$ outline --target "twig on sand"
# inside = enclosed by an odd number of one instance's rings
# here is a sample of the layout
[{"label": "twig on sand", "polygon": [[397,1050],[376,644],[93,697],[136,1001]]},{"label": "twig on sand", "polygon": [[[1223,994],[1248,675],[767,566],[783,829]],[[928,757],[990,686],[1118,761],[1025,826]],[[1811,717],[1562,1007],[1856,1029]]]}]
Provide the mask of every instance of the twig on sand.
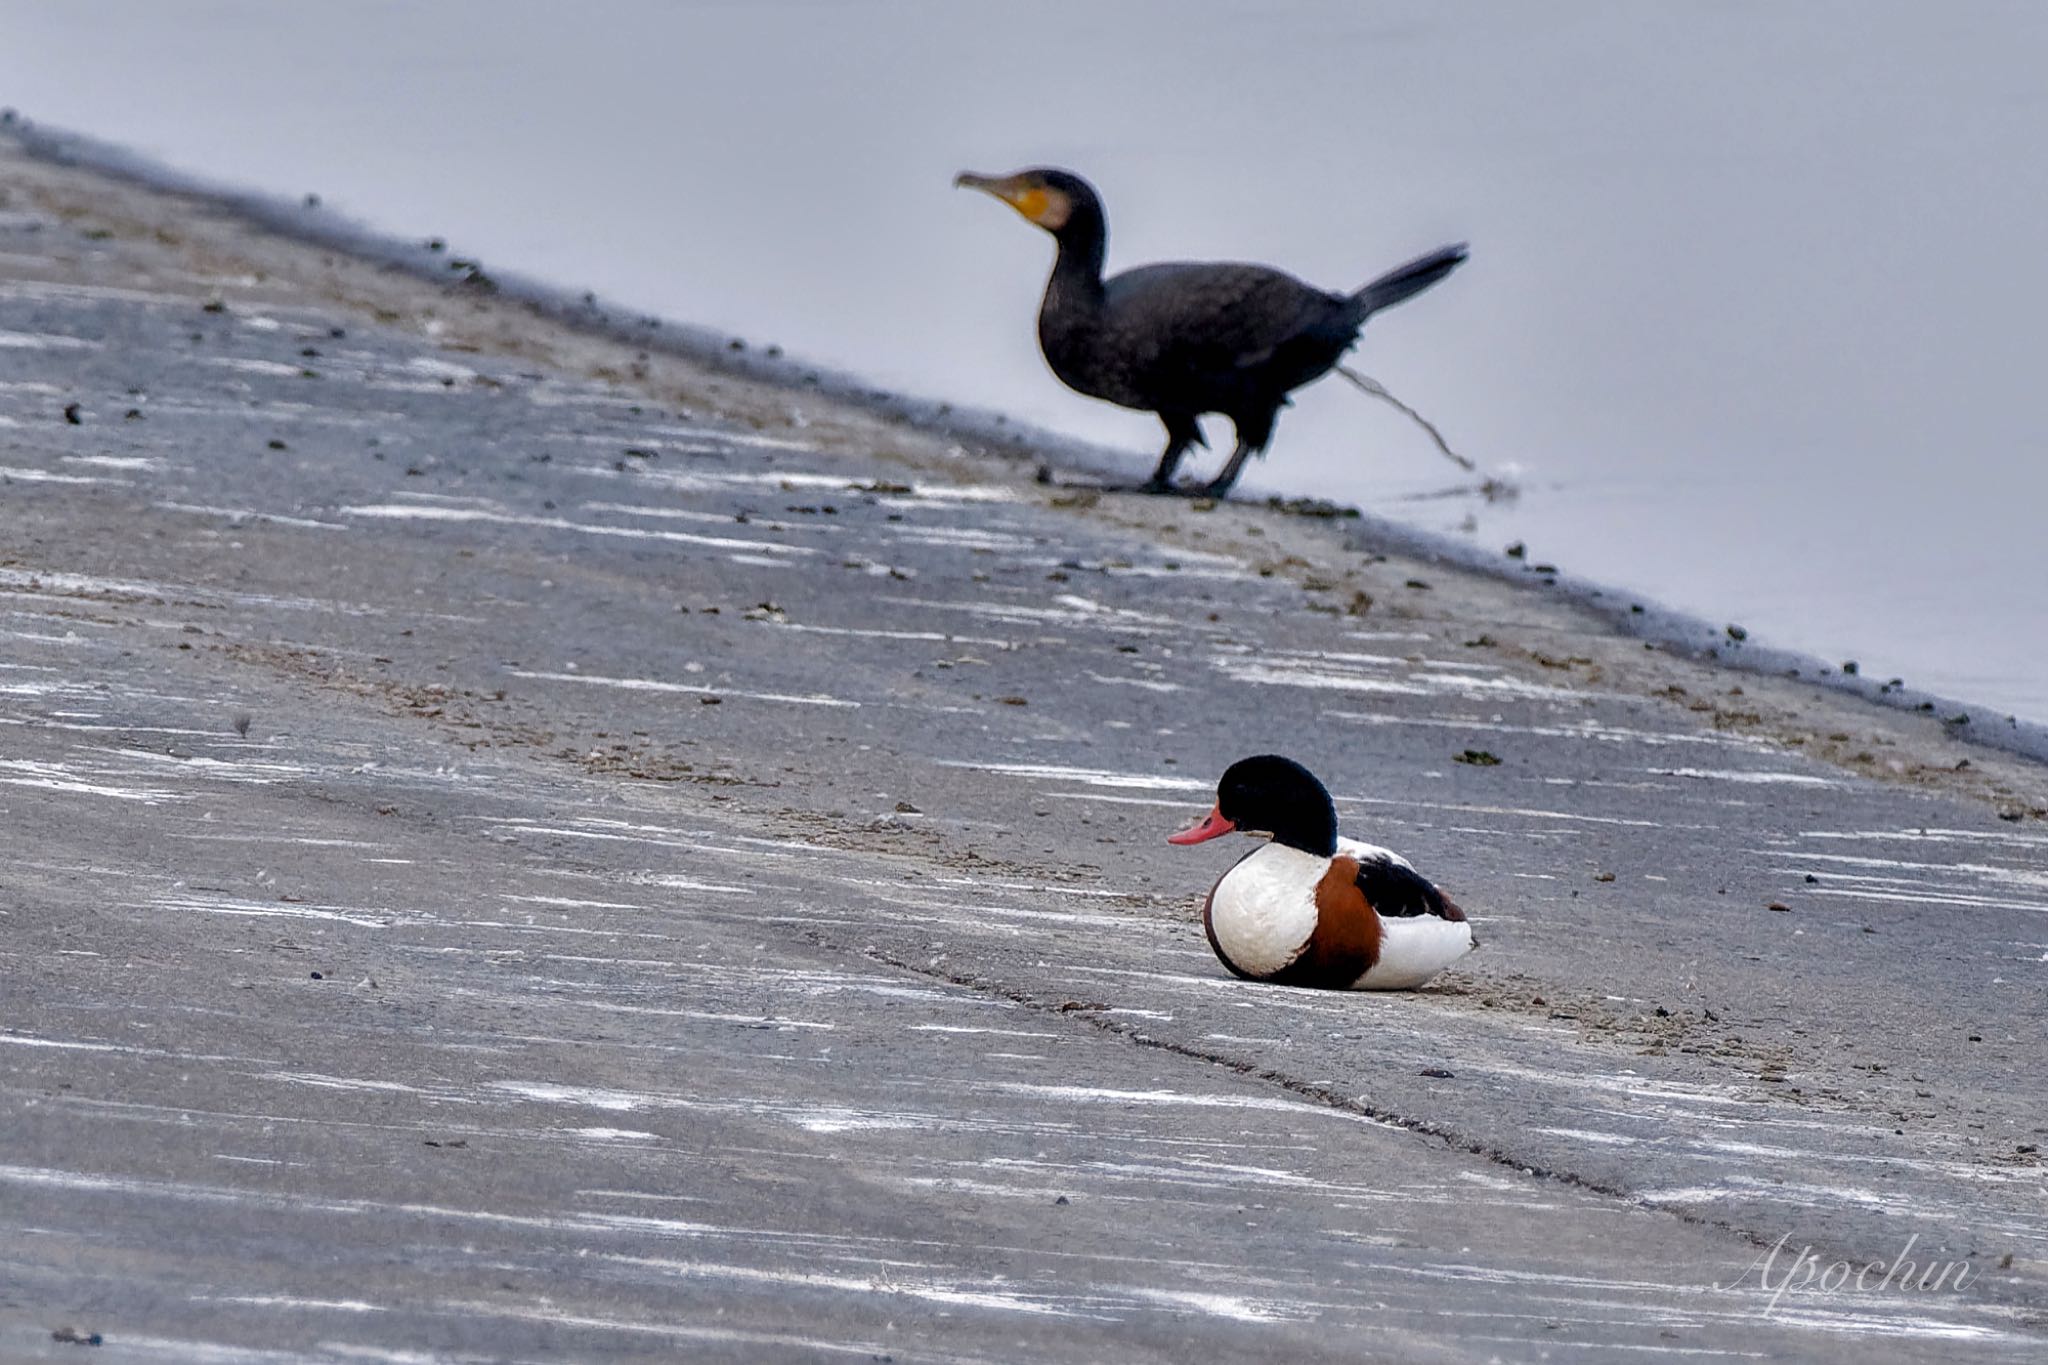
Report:
[{"label": "twig on sand", "polygon": [[1343,365],[1337,365],[1335,371],[1366,394],[1383,399],[1418,424],[1431,438],[1442,453],[1466,472],[1477,472],[1477,467],[1474,462],[1451,448],[1435,425],[1417,411],[1399,399],[1377,381]]}]

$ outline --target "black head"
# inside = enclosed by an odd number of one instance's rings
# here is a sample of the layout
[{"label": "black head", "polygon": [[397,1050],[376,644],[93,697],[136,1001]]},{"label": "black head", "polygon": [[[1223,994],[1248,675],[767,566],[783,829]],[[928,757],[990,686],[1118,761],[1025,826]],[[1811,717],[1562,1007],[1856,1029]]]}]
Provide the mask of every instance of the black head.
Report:
[{"label": "black head", "polygon": [[1329,794],[1317,778],[1300,764],[1279,755],[1261,755],[1238,761],[1227,770],[1219,782],[1216,807],[1204,821],[1170,837],[1169,843],[1192,844],[1233,831],[1271,834],[1276,842],[1321,856],[1333,855],[1336,845],[1336,812]]},{"label": "black head", "polygon": [[1027,219],[1059,238],[1071,234],[1100,235],[1104,230],[1104,216],[1100,198],[1085,179],[1059,168],[1039,167],[997,177],[964,172],[956,177],[955,186],[978,189],[1006,202]]}]

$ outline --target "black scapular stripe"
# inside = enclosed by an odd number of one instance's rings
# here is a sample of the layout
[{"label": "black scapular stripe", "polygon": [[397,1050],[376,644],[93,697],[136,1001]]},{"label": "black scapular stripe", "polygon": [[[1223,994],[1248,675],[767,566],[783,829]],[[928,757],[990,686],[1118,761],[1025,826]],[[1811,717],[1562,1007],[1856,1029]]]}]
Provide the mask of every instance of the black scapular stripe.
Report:
[{"label": "black scapular stripe", "polygon": [[1382,917],[1412,917],[1428,914],[1447,919],[1463,919],[1462,913],[1446,910],[1450,904],[1433,884],[1408,867],[1386,859],[1360,860],[1356,883],[1374,910]]}]

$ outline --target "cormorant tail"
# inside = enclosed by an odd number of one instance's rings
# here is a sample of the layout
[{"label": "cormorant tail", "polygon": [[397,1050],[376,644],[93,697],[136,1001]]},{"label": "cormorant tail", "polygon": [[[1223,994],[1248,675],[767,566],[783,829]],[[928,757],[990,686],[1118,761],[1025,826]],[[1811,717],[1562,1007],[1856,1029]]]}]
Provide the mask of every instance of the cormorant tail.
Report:
[{"label": "cormorant tail", "polygon": [[1358,305],[1360,321],[1375,312],[1402,302],[1439,281],[1467,258],[1468,246],[1464,243],[1457,243],[1439,249],[1389,271],[1357,290],[1352,297]]}]

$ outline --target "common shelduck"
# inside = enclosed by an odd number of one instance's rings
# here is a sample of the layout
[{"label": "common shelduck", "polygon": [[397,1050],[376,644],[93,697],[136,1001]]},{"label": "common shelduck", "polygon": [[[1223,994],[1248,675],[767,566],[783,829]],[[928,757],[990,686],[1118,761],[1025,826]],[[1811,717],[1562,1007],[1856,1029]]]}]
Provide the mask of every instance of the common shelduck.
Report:
[{"label": "common shelduck", "polygon": [[1338,836],[1335,807],[1324,785],[1303,766],[1279,755],[1241,759],[1222,775],[1213,812],[1168,840],[1175,845],[1191,845],[1236,831],[1271,839],[1235,863],[1212,888],[1204,906],[1204,926],[1214,953],[1231,972],[1247,979],[1330,989],[1412,989],[1471,951],[1474,938],[1463,911],[1392,851]]}]

